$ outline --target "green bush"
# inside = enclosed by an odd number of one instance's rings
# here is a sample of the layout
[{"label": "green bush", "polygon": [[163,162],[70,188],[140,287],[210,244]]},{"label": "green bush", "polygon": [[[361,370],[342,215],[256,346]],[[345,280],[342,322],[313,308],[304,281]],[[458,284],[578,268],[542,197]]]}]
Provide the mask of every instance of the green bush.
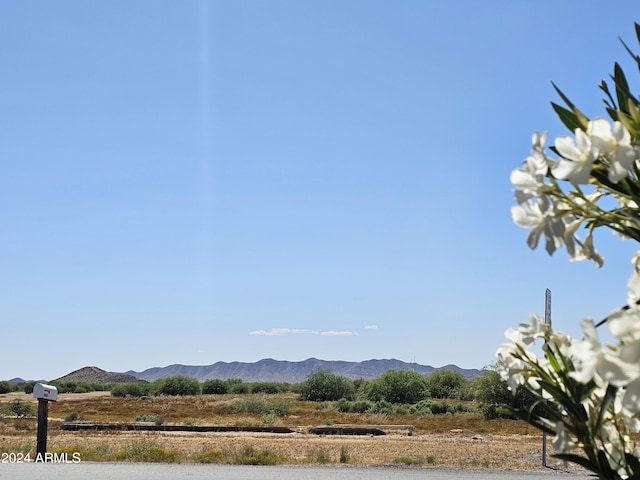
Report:
[{"label": "green bush", "polygon": [[413,465],[417,465],[432,464],[435,462],[435,458],[432,454],[427,456],[409,457],[403,456],[394,458],[393,462],[394,464]]},{"label": "green bush", "polygon": [[365,398],[373,402],[377,402],[383,400],[392,404],[401,404],[414,403],[425,398],[426,390],[426,381],[425,377],[414,371],[394,370],[389,370],[379,377],[361,386],[361,395]]},{"label": "green bush", "polygon": [[457,413],[464,413],[473,412],[474,408],[467,405],[459,403],[455,404],[444,402],[438,402],[431,400],[423,400],[409,407],[409,414],[420,416],[443,415],[453,415]]},{"label": "green bush", "polygon": [[195,455],[195,460],[200,463],[210,463],[219,464],[225,462],[225,456],[223,451],[215,449],[217,450],[209,450],[201,452]]},{"label": "green bush", "polygon": [[153,414],[149,414],[145,415],[135,416],[135,422],[146,422],[153,423],[157,425],[161,425],[165,422],[164,421],[163,417],[154,415]]},{"label": "green bush", "polygon": [[256,382],[249,385],[251,393],[275,394],[284,392],[288,390],[288,385],[283,383],[271,382]]},{"label": "green bush", "polygon": [[114,385],[111,389],[111,395],[115,397],[124,397],[128,396],[137,397],[141,397],[148,396],[152,394],[152,385],[148,383],[144,382],[137,382],[135,383],[120,384]]},{"label": "green bush", "polygon": [[465,399],[468,381],[461,373],[451,370],[437,370],[426,377],[426,393],[428,397],[442,399],[446,398],[451,399]]},{"label": "green bush", "polygon": [[0,394],[8,393],[13,391],[13,385],[6,381],[0,381]]},{"label": "green bush", "polygon": [[8,415],[14,416],[18,418],[32,417],[36,415],[36,409],[34,405],[29,402],[22,401],[18,399],[14,399],[8,403],[3,408],[4,413]]},{"label": "green bush", "polygon": [[257,397],[252,396],[232,403],[228,408],[233,413],[242,413],[266,415],[276,416],[279,417],[284,416],[288,413],[290,406],[288,401],[270,400],[265,397]]},{"label": "green bush", "polygon": [[371,409],[372,414],[373,413],[384,414],[392,414],[393,412],[393,408],[392,404],[388,401],[384,400],[380,400],[376,402],[375,403]]},{"label": "green bush", "polygon": [[230,384],[229,391],[229,393],[239,395],[251,393],[249,391],[249,386],[246,384],[241,382],[239,383],[234,383]]},{"label": "green bush", "polygon": [[309,374],[300,386],[300,395],[303,400],[323,402],[324,401],[336,401],[343,398],[350,399],[354,399],[355,390],[353,382],[344,377],[336,375],[328,370],[319,370]]},{"label": "green bush", "polygon": [[279,463],[283,463],[286,459],[280,455],[274,452],[268,450],[258,449],[251,447],[246,447],[233,455],[232,463],[244,465],[275,465]]},{"label": "green bush", "polygon": [[165,463],[179,463],[182,458],[182,453],[176,450],[167,450],[159,446],[153,442],[143,441],[133,443],[125,450],[116,452],[113,459],[121,461],[124,460],[142,462]]},{"label": "green bush", "polygon": [[509,389],[506,383],[495,370],[488,367],[482,374],[474,378],[470,383],[470,390],[473,392],[474,398],[485,420],[500,418],[517,418],[512,412],[513,408],[528,411],[535,401],[534,395],[524,388],[519,388],[514,396]]},{"label": "green bush", "polygon": [[219,379],[211,379],[205,380],[202,384],[202,394],[224,394],[228,393],[229,387],[229,383],[223,380]]},{"label": "green bush", "polygon": [[368,401],[350,401],[344,398],[343,398],[336,402],[335,407],[339,412],[346,413],[364,413],[369,411],[373,411],[375,405]]},{"label": "green bush", "polygon": [[79,415],[76,411],[72,411],[74,412],[70,412],[65,418],[64,421],[67,422],[73,422],[79,419]]},{"label": "green bush", "polygon": [[352,402],[351,402],[344,398],[342,398],[336,402],[335,407],[339,412],[345,413],[349,413],[351,410],[352,406]]},{"label": "green bush", "polygon": [[113,385],[109,384],[102,384],[83,382],[79,382],[73,381],[67,382],[51,381],[50,384],[54,386],[58,389],[58,393],[84,393],[96,391],[110,391]]},{"label": "green bush", "polygon": [[201,393],[201,387],[199,382],[195,378],[179,375],[156,380],[152,383],[154,392],[159,395],[197,395]]}]

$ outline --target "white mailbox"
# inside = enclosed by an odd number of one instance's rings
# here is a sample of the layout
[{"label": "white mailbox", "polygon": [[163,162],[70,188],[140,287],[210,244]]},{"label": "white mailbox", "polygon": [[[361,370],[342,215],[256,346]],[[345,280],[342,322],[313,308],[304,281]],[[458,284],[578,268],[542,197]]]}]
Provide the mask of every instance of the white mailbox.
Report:
[{"label": "white mailbox", "polygon": [[33,397],[39,400],[57,401],[58,391],[55,386],[40,383],[34,384],[33,393]]}]

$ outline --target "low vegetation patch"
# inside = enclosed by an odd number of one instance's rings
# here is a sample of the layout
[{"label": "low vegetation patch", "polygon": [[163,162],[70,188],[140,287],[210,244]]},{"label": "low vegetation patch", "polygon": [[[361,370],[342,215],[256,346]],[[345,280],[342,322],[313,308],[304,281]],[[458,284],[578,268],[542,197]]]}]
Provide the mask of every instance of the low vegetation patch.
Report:
[{"label": "low vegetation patch", "polygon": [[286,463],[286,457],[275,452],[265,449],[258,449],[248,446],[234,453],[232,459],[232,464],[247,465],[273,465]]},{"label": "low vegetation patch", "polygon": [[125,450],[118,451],[113,454],[114,460],[119,461],[145,462],[160,463],[179,463],[182,459],[182,454],[179,450],[166,449],[152,442],[144,441],[132,442]]},{"label": "low vegetation patch", "polygon": [[35,417],[37,413],[36,407],[33,403],[18,399],[15,399],[5,404],[0,404],[0,416],[4,416],[16,418],[20,418]]},{"label": "low vegetation patch", "polygon": [[435,463],[435,459],[433,455],[423,456],[411,457],[403,456],[394,458],[393,462],[394,464],[413,465],[431,465]]}]

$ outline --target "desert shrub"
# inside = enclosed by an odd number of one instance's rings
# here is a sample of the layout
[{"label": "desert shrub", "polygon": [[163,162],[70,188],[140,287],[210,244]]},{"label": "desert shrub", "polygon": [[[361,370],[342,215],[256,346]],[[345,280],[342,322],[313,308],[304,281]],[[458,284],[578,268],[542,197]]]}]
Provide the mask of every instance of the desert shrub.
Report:
[{"label": "desert shrub", "polygon": [[139,461],[143,462],[162,463],[180,463],[183,454],[179,451],[171,449],[166,449],[157,446],[153,446],[142,452],[139,457]]},{"label": "desert shrub", "polygon": [[344,398],[342,398],[336,402],[335,405],[336,410],[343,413],[349,413],[350,411],[351,406],[351,402]]},{"label": "desert shrub", "polygon": [[344,464],[345,463],[349,463],[351,459],[350,455],[346,447],[342,446],[340,450],[339,462]]},{"label": "desert shrub", "polygon": [[256,449],[252,447],[246,447],[233,455],[232,463],[244,465],[275,465],[279,463],[283,463],[286,459],[282,456],[269,450],[263,449]]},{"label": "desert shrub", "polygon": [[195,378],[179,375],[156,380],[152,383],[154,392],[159,395],[196,395],[201,393],[200,384]]},{"label": "desert shrub", "polygon": [[325,448],[319,447],[321,448],[316,448],[308,451],[306,457],[308,463],[326,464],[331,463],[331,459],[330,452]]},{"label": "desert shrub", "polygon": [[67,422],[73,422],[79,419],[79,415],[76,411],[72,411],[65,417],[64,421]]},{"label": "desert shrub", "polygon": [[374,404],[368,401],[350,401],[344,398],[335,403],[335,407],[339,412],[346,413],[363,413],[374,410]]},{"label": "desert shrub", "polygon": [[13,391],[13,385],[6,381],[0,381],[0,394],[8,393]]},{"label": "desert shrub", "polygon": [[474,398],[485,420],[489,420],[497,418],[517,418],[511,412],[512,409],[528,410],[534,404],[535,400],[534,396],[526,388],[518,388],[515,395],[510,391],[506,383],[492,367],[488,367],[482,374],[474,378],[470,383],[470,390],[474,393]]},{"label": "desert shrub", "polygon": [[165,463],[179,463],[182,458],[182,453],[176,450],[165,449],[152,442],[142,441],[133,443],[125,450],[116,452],[114,455],[114,460],[124,460],[142,462]]},{"label": "desert shrub", "polygon": [[393,414],[393,408],[392,404],[388,401],[383,399],[376,402],[370,410],[371,413],[384,414]]},{"label": "desert shrub", "polygon": [[141,397],[148,396],[152,394],[152,385],[148,383],[144,382],[137,382],[135,383],[120,384],[114,385],[111,389],[111,395],[115,397],[124,397],[128,396],[137,397]]},{"label": "desert shrub", "polygon": [[434,414],[430,407],[430,402],[423,400],[409,407],[409,414],[413,415],[422,416],[430,416]]},{"label": "desert shrub", "polygon": [[434,401],[430,399],[426,400],[423,400],[409,407],[409,414],[420,416],[441,415],[453,415],[457,413],[467,413],[476,411],[472,406],[460,403],[451,403]]},{"label": "desert shrub", "polygon": [[195,461],[199,463],[209,463],[207,464],[213,463],[215,464],[224,463],[225,459],[224,451],[217,450],[209,450],[198,453],[195,457]]},{"label": "desert shrub", "polygon": [[3,409],[6,415],[16,416],[14,418],[19,418],[32,417],[36,415],[36,409],[34,405],[29,402],[22,401],[18,399],[14,399],[5,405]]},{"label": "desert shrub", "polygon": [[309,374],[300,386],[300,395],[303,400],[316,401],[322,402],[325,401],[336,401],[342,398],[349,399],[354,399],[355,389],[352,382],[344,377],[336,375],[328,370],[319,370]]},{"label": "desert shrub", "polygon": [[475,401],[479,404],[479,407],[485,420],[488,420],[503,417],[508,417],[511,415],[506,412],[506,407],[512,404],[513,400],[513,396],[506,383],[501,378],[498,372],[491,370],[485,370],[482,374],[476,377],[471,381],[470,388],[473,392]]},{"label": "desert shrub", "polygon": [[249,387],[251,393],[275,394],[284,392],[288,390],[287,385],[283,383],[271,382],[256,382],[250,384]]},{"label": "desert shrub", "polygon": [[223,380],[219,379],[207,379],[202,384],[202,394],[224,394],[228,393],[229,388],[229,384]]},{"label": "desert shrub", "polygon": [[154,415],[152,414],[149,414],[145,415],[140,415],[135,417],[135,422],[147,422],[154,423],[157,425],[161,425],[165,422],[164,421],[163,417]]},{"label": "desert shrub", "polygon": [[261,414],[266,413],[268,409],[267,404],[265,400],[261,398],[253,398],[251,397],[235,402],[229,406],[229,410],[233,413],[238,413]]},{"label": "desert shrub", "polygon": [[248,385],[244,383],[240,382],[241,383],[234,383],[230,385],[229,389],[229,393],[235,394],[238,395],[246,394],[250,393]]},{"label": "desert shrub", "polygon": [[364,413],[372,410],[373,409],[373,405],[370,401],[360,400],[358,401],[353,402],[351,411],[354,413]]},{"label": "desert shrub", "polygon": [[428,397],[441,399],[445,398],[454,399],[461,399],[465,398],[465,394],[468,381],[461,373],[451,370],[437,370],[430,374],[426,379],[426,392]]},{"label": "desert shrub", "polygon": [[50,384],[54,386],[58,389],[58,393],[84,393],[96,391],[109,391],[113,384],[101,384],[86,382],[68,381],[70,382],[51,381]]},{"label": "desert shrub", "polygon": [[232,413],[243,413],[265,415],[272,415],[278,417],[284,416],[288,413],[290,406],[288,401],[270,400],[264,397],[260,397],[256,398],[252,396],[235,402],[228,407]]},{"label": "desert shrub", "polygon": [[394,464],[411,465],[416,465],[433,464],[435,461],[435,457],[432,455],[426,455],[428,456],[409,457],[403,456],[394,458],[393,462]]},{"label": "desert shrub", "polygon": [[28,394],[32,394],[33,392],[34,387],[36,383],[37,382],[30,381],[25,384],[23,388],[24,392]]},{"label": "desert shrub", "polygon": [[399,404],[414,403],[425,398],[426,381],[425,377],[414,371],[394,370],[389,370],[379,377],[361,386],[361,395],[365,398],[373,402],[377,402],[383,400],[395,404]]}]

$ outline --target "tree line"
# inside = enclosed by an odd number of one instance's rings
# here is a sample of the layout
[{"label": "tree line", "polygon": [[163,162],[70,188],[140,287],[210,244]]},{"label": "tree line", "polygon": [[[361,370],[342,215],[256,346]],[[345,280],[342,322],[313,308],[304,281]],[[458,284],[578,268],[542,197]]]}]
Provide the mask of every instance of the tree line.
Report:
[{"label": "tree line", "polygon": [[[310,373],[303,382],[295,384],[272,382],[244,382],[239,379],[210,379],[200,382],[194,378],[180,375],[160,379],[150,382],[104,385],[79,382],[50,382],[58,388],[59,393],[81,393],[98,390],[109,390],[114,397],[147,397],[163,395],[239,394],[273,394],[289,392],[299,394],[301,400],[316,402],[338,402],[337,409],[347,412],[375,412],[390,413],[392,405],[410,405],[408,413],[446,413],[439,410],[462,410],[460,403],[446,405],[434,403],[433,400],[450,400],[473,401],[486,419],[509,415],[509,408],[527,408],[532,405],[531,396],[524,389],[513,394],[494,369],[487,368],[481,374],[470,380],[454,370],[437,370],[427,376],[408,370],[390,370],[374,380],[351,380],[327,370],[320,370]],[[20,388],[7,382],[0,382],[0,393],[6,393]],[[22,386],[26,393],[31,393],[34,387],[32,382]]]}]

